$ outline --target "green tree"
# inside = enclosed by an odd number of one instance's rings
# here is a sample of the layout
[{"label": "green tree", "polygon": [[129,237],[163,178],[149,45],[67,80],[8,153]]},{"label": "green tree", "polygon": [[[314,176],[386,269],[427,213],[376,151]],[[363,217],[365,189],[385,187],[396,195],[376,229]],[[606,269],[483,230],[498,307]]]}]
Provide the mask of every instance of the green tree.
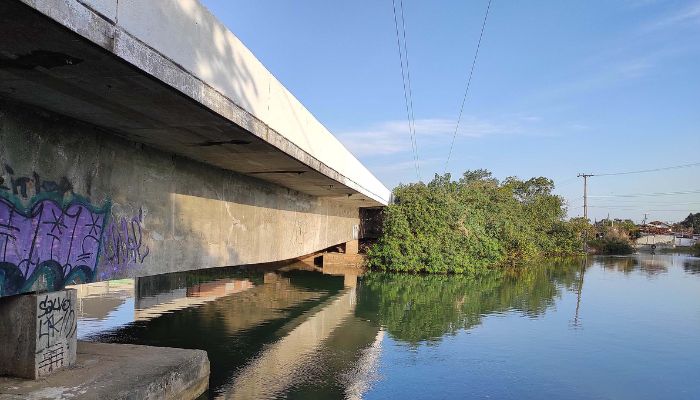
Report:
[{"label": "green tree", "polygon": [[682,227],[688,228],[692,228],[695,234],[699,234],[700,232],[700,212],[698,213],[691,213],[680,223]]},{"label": "green tree", "polygon": [[577,226],[563,220],[566,212],[562,198],[553,194],[554,184],[549,178],[540,177],[523,181],[511,176],[501,183],[485,170],[465,171],[458,181],[452,180],[449,174],[437,175],[427,184],[420,183],[398,186],[394,191],[395,202],[385,210],[383,235],[368,253],[370,266],[381,270],[483,274],[496,265],[514,264],[546,255],[572,254],[583,248]]}]

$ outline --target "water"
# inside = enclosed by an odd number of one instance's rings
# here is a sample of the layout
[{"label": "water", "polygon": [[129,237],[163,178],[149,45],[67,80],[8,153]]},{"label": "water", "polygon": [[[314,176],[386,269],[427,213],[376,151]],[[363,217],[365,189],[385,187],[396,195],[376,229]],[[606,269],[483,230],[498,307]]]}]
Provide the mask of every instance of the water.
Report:
[{"label": "water", "polygon": [[296,398],[305,399],[360,398],[374,399],[447,398],[539,399],[548,398],[587,399],[700,399],[700,259],[682,255],[646,255],[552,262],[472,280],[459,276],[428,276],[373,273],[360,278],[350,274],[325,275],[307,266],[291,266],[275,271],[263,270],[219,269],[107,283],[81,290],[79,334],[88,340],[207,349],[212,368],[209,391],[203,398]]}]

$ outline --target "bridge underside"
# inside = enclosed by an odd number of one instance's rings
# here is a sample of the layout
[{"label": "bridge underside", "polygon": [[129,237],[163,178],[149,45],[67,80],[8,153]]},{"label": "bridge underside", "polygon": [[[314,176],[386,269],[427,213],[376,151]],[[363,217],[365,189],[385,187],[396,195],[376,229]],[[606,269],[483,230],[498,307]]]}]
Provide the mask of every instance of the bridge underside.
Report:
[{"label": "bridge underside", "polygon": [[[60,290],[68,285],[215,267],[264,263],[294,259],[361,237],[360,208],[387,205],[390,192],[287,91],[224,26],[195,1],[175,0],[148,1],[112,0],[5,0],[0,2],[0,340],[17,345],[0,347],[0,373],[35,379],[70,365],[76,358],[75,289]],[[232,51],[223,52],[210,48],[217,37]],[[192,65],[191,54],[201,57],[203,65]],[[206,77],[210,64],[219,68],[217,74]],[[114,8],[109,16],[90,7],[105,9]]]},{"label": "bridge underside", "polygon": [[[359,208],[385,205],[386,196],[339,172],[275,130],[253,114],[109,20],[73,0],[50,1],[0,1],[0,229],[0,297],[29,291],[58,289],[67,284],[132,277],[203,268],[271,262],[303,256],[359,237]],[[176,2],[161,2],[166,7]]]},{"label": "bridge underside", "polygon": [[[110,49],[127,53],[119,57],[19,1],[12,0],[0,3],[0,96],[33,105],[98,126],[127,139],[224,169],[259,178],[312,196],[329,197],[357,206],[375,206],[380,198],[372,193],[362,193],[357,184],[301,149],[226,97],[133,37],[116,31],[100,39],[113,41],[104,45]],[[87,23],[93,36],[99,32],[103,21],[84,19],[74,23]],[[137,64],[146,63],[156,71],[145,71],[124,60],[128,55]],[[188,87],[201,97],[195,100],[192,93],[184,93],[174,87]],[[173,79],[177,82],[165,82],[156,77]]]}]

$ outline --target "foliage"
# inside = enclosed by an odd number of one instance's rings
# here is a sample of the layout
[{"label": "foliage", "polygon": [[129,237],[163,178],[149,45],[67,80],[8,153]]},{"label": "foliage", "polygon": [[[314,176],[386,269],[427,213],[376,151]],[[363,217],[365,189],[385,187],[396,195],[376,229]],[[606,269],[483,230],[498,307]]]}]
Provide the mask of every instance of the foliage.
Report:
[{"label": "foliage", "polygon": [[590,223],[588,219],[581,217],[571,218],[568,222],[574,231],[579,233],[582,239],[590,239],[596,237],[596,227]]},{"label": "foliage", "polygon": [[700,234],[700,212],[694,214],[692,213],[688,215],[685,220],[681,221],[679,224],[685,228],[692,228],[694,233],[696,234]]},{"label": "foliage", "polygon": [[588,241],[588,246],[596,253],[610,255],[619,255],[630,254],[634,251],[631,240],[639,237],[639,230],[632,220],[623,220],[617,219],[613,221],[605,219],[595,224],[595,228],[596,234],[594,239]]},{"label": "foliage", "polygon": [[394,204],[386,207],[383,234],[368,252],[368,262],[371,267],[382,270],[447,273],[487,274],[490,268],[497,265],[513,264],[547,255],[576,254],[582,247],[580,220],[574,223],[563,220],[566,213],[562,197],[552,194],[554,185],[552,180],[540,176],[524,181],[511,176],[501,183],[485,170],[465,171],[458,181],[452,180],[450,174],[438,175],[428,184],[420,183],[398,186],[394,191]]},{"label": "foliage", "polygon": [[693,246],[693,251],[694,249],[695,256],[700,257],[700,241]]},{"label": "foliage", "polygon": [[611,229],[615,231],[615,234],[622,234],[629,239],[638,239],[641,235],[639,227],[630,219],[616,219],[612,220],[608,219],[603,219],[595,224],[596,232],[601,236],[607,236]]},{"label": "foliage", "polygon": [[609,255],[622,255],[634,253],[634,249],[631,245],[628,239],[617,236],[610,236],[608,237],[598,238],[588,242],[588,245],[593,249],[595,253]]},{"label": "foliage", "polygon": [[595,239],[589,241],[588,244],[596,253],[610,255],[618,255],[631,254],[634,250],[630,238],[630,227],[620,223],[616,225],[609,224],[609,222],[596,226],[597,233]]}]

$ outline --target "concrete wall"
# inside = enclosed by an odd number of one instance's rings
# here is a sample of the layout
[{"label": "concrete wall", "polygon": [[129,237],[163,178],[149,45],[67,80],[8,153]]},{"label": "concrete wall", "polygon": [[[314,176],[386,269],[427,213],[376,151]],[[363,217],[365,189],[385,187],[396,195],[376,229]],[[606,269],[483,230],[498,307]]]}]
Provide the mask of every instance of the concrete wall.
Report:
[{"label": "concrete wall", "polygon": [[674,240],[674,245],[677,246],[688,247],[693,246],[698,242],[694,239],[690,238],[680,238],[676,237]]},{"label": "concrete wall", "polygon": [[69,119],[8,103],[0,103],[0,262],[0,281],[3,295],[40,288],[56,288],[68,283],[141,276],[193,269],[274,261],[293,258],[353,239],[353,230],[359,222],[358,209],[330,199],[311,197],[253,178],[226,171],[123,140],[97,128]]},{"label": "concrete wall", "polygon": [[646,235],[637,239],[635,242],[638,245],[667,244],[672,246],[676,236],[670,235]]}]

